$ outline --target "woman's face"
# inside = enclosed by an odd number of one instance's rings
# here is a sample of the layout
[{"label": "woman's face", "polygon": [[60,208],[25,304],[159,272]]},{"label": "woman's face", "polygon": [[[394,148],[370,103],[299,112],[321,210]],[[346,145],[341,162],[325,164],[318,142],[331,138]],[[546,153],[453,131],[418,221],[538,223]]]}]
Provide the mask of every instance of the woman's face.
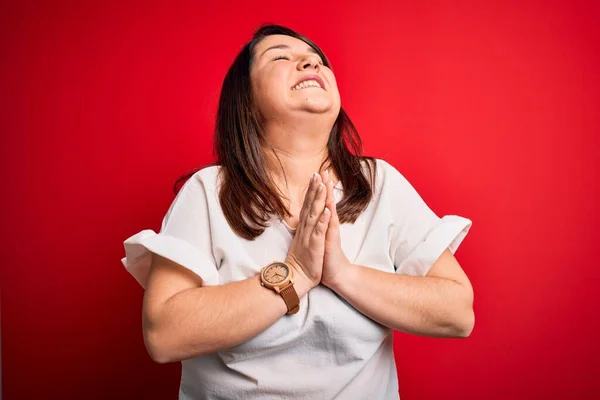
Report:
[{"label": "woman's face", "polygon": [[326,115],[330,115],[333,123],[340,110],[340,97],[333,71],[324,65],[320,57],[307,43],[286,35],[269,35],[256,45],[250,72],[251,84],[255,101],[261,115],[266,121],[285,118],[285,116],[301,113],[308,113]]}]

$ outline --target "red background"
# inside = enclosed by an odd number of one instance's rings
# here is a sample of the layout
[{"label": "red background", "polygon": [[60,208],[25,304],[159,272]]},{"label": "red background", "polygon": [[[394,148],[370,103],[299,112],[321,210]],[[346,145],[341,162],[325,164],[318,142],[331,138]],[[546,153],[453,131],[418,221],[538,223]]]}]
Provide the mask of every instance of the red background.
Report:
[{"label": "red background", "polygon": [[31,398],[177,398],[181,364],[153,364],[144,348],[141,330],[142,289],[122,266],[123,240],[142,229],[157,229],[173,197],[172,186],[177,177],[212,160],[210,149],[217,99],[224,74],[238,51],[262,21],[288,25],[318,42],[333,63],[344,105],[365,141],[365,153],[387,159],[411,181],[437,214],[457,214],[473,219],[474,226],[456,254],[475,287],[476,326],[469,339],[436,339],[397,333],[395,347],[402,399],[495,399],[590,398],[600,396],[597,304],[599,299],[598,244],[600,52],[599,7],[590,2],[408,2],[191,2],[165,3],[102,1],[3,2],[0,18],[1,217],[2,365],[4,399]]}]

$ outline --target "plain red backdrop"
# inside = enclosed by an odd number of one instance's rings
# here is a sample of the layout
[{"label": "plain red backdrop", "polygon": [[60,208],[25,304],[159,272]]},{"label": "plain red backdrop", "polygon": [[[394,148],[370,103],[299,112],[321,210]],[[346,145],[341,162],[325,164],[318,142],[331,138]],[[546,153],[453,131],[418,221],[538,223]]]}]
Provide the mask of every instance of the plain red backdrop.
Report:
[{"label": "plain red backdrop", "polygon": [[468,339],[436,339],[398,333],[394,340],[402,400],[596,398],[600,395],[598,292],[599,187],[600,13],[596,2],[375,2],[234,2],[4,1],[0,15],[1,208],[2,364],[4,399],[37,398],[85,399],[176,398],[181,364],[155,365],[144,350],[141,329],[142,289],[122,266],[123,240],[144,228],[157,230],[173,197],[172,186],[177,177],[211,160],[212,129],[221,82],[231,61],[261,22],[273,22],[290,26],[316,41],[332,61],[344,105],[362,135],[366,154],[383,158],[398,167],[439,215],[456,214],[473,219],[473,228],[456,254],[475,288],[476,326]]}]

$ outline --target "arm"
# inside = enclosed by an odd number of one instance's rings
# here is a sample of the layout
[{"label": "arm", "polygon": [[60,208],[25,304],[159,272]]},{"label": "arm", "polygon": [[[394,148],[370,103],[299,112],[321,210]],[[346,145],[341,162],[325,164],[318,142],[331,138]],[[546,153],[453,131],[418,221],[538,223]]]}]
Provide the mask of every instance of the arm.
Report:
[{"label": "arm", "polygon": [[[242,281],[232,282],[226,285],[201,287],[202,281],[200,277],[187,269],[167,259],[154,254],[150,275],[143,302],[143,330],[146,347],[152,359],[160,363],[178,361],[210,353],[242,343],[262,332],[287,313],[287,309],[281,296],[260,285],[260,278],[258,274]],[[297,281],[295,287],[300,299],[310,288],[301,281]]]},{"label": "arm", "polygon": [[434,264],[426,276],[412,276],[383,272],[375,269],[349,264],[340,269],[335,281],[326,284],[334,291],[344,298],[358,310],[370,318],[385,326],[404,332],[435,337],[469,337],[474,325],[473,292],[471,284],[453,254],[447,248]]},{"label": "arm", "polygon": [[[143,304],[143,324],[144,340],[150,356],[157,362],[177,361],[211,353],[243,343],[266,329],[287,313],[287,308],[281,296],[270,289],[261,286],[259,274],[247,279],[223,285],[202,287],[202,275],[171,260],[153,253]],[[286,258],[293,270],[295,291],[300,299],[311,289],[319,283],[322,271],[325,235],[331,214],[324,212],[325,200],[325,188],[316,172],[307,190],[299,219],[299,227],[293,239]],[[199,202],[186,207],[192,201],[205,199],[203,186],[190,184],[171,209],[162,231],[174,238],[186,239],[188,243],[198,243],[197,248],[209,248],[210,233],[206,219],[207,214]],[[200,258],[202,254],[193,247],[186,250]],[[211,264],[211,259],[206,260],[206,265]],[[202,232],[198,227],[205,227]]]}]

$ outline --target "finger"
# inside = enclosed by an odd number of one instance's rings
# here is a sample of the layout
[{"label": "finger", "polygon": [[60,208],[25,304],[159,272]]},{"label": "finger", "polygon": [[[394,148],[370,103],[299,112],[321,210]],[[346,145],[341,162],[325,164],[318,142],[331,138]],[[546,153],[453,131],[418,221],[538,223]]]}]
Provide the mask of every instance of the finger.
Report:
[{"label": "finger", "polygon": [[324,184],[328,184],[326,183],[329,182],[330,178],[329,174],[328,169],[327,169],[322,172],[321,171],[322,181]]},{"label": "finger", "polygon": [[334,188],[333,181],[331,180],[329,180],[327,184],[327,192],[326,205],[330,205],[330,204],[334,203]]},{"label": "finger", "polygon": [[315,172],[311,181],[307,192],[305,196],[304,201],[299,217],[299,225],[303,225],[306,216],[309,212],[317,192],[318,187],[321,182],[321,176]]},{"label": "finger", "polygon": [[324,170],[326,171],[321,172],[322,182],[326,185],[327,189],[326,204],[329,204],[333,199],[333,190],[330,190],[330,188],[333,189],[333,181],[330,176],[329,173],[328,169]]},{"label": "finger", "polygon": [[326,186],[322,183],[320,183],[317,192],[316,196],[308,213],[305,220],[305,227],[309,233],[312,232],[313,229],[324,210],[325,205],[326,191]]},{"label": "finger", "polygon": [[334,242],[338,243],[339,241],[340,230],[339,221],[337,213],[337,209],[335,203],[330,204],[332,205],[328,205],[328,208],[331,209],[331,215],[327,229],[326,236],[326,240],[329,242]]},{"label": "finger", "polygon": [[332,202],[330,207],[331,207],[332,212],[331,221],[336,228],[339,227],[339,217],[337,211],[337,206],[335,202]]},{"label": "finger", "polygon": [[321,240],[322,241],[327,231],[330,220],[332,215],[331,211],[327,208],[325,208],[314,228],[310,237],[309,243],[312,245],[318,244]]}]

